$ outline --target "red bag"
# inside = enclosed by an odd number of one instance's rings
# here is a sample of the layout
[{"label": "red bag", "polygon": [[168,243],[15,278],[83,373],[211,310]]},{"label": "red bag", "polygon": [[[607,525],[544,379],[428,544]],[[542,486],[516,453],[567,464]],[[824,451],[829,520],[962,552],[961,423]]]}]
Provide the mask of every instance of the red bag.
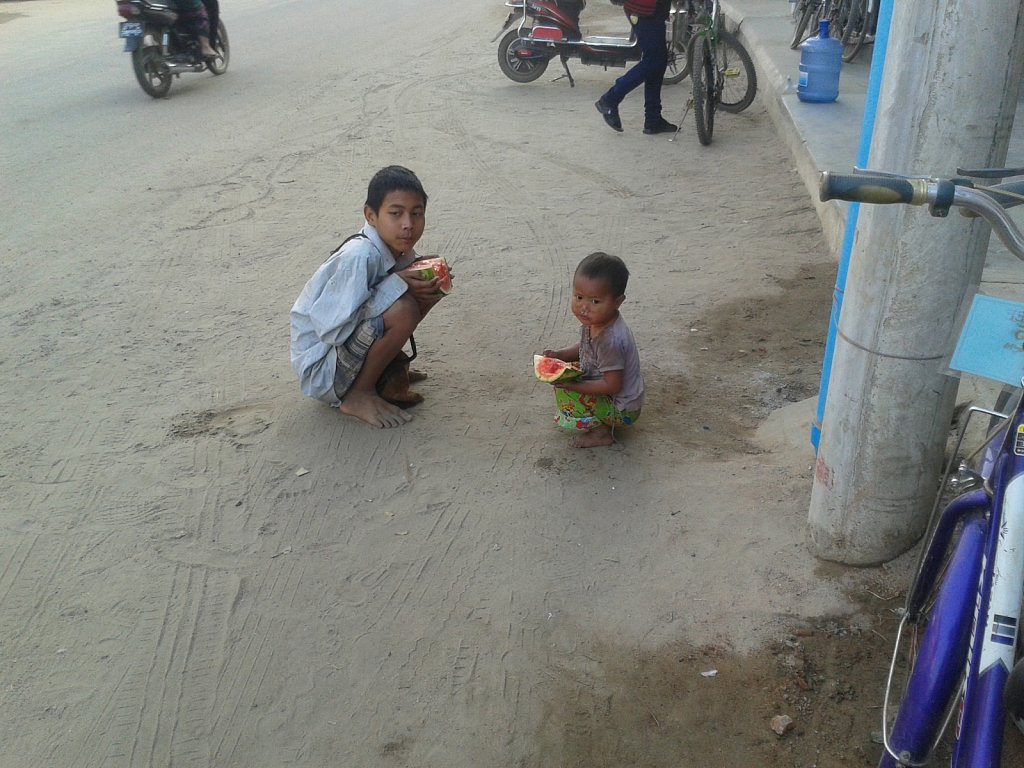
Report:
[{"label": "red bag", "polygon": [[625,0],[624,5],[624,9],[626,13],[641,16],[649,16],[654,14],[657,4],[657,0]]}]

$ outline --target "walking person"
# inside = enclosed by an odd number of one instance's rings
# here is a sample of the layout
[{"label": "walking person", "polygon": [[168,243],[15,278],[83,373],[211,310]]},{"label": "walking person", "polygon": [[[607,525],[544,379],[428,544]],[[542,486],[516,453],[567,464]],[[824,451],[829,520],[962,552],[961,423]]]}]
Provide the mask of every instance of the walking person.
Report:
[{"label": "walking person", "polygon": [[627,95],[642,83],[644,84],[644,107],[645,117],[643,133],[656,134],[677,131],[677,126],[664,119],[662,115],[661,90],[668,59],[665,24],[669,21],[671,0],[625,0],[624,9],[631,24],[642,52],[641,60],[615,81],[614,85],[594,104],[607,124],[616,131],[623,132],[618,106]]}]

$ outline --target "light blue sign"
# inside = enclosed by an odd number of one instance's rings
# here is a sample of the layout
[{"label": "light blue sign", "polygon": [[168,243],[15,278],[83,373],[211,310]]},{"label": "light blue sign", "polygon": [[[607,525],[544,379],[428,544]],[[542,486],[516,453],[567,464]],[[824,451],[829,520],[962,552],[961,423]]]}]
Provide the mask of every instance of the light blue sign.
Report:
[{"label": "light blue sign", "polygon": [[973,299],[972,303],[950,362],[949,368],[1019,387],[1024,376],[1024,303],[978,294]]}]

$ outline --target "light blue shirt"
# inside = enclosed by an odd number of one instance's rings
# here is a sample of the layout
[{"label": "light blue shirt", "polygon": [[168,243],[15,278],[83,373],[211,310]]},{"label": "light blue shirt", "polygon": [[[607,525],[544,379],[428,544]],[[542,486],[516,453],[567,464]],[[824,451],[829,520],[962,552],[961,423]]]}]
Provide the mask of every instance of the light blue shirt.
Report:
[{"label": "light blue shirt", "polygon": [[328,258],[308,281],[290,311],[291,335],[291,365],[299,379],[302,393],[335,406],[339,401],[333,389],[336,364],[335,346],[343,345],[362,321],[380,315],[408,290],[408,285],[395,272],[407,268],[416,258],[415,250],[403,255],[397,262],[373,226],[366,222],[361,231],[364,236],[350,240]]}]

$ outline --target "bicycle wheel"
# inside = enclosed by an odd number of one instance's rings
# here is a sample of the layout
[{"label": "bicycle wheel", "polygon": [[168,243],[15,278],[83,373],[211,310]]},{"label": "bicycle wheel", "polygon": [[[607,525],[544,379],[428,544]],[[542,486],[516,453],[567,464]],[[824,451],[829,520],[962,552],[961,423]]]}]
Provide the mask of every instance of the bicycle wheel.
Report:
[{"label": "bicycle wheel", "polygon": [[816,26],[812,25],[811,22],[814,16],[820,13],[821,3],[817,0],[802,0],[798,9],[798,15],[790,48],[795,50],[799,47],[801,43],[816,32]]},{"label": "bicycle wheel", "polygon": [[867,35],[868,28],[867,9],[867,0],[852,0],[843,31],[841,39],[843,46],[842,60],[848,63],[852,61],[862,47]]},{"label": "bicycle wheel", "polygon": [[715,63],[711,50],[711,44],[706,34],[692,40],[690,48],[690,60],[693,101],[693,108],[698,138],[702,145],[709,145],[712,140],[715,108],[717,100]]},{"label": "bicycle wheel", "polygon": [[822,18],[829,21],[829,36],[841,41],[845,30],[846,22],[850,13],[851,0],[833,0],[825,12]]},{"label": "bicycle wheel", "polygon": [[672,14],[672,23],[667,28],[668,64],[663,82],[667,84],[674,84],[680,82],[688,76],[690,71],[689,56],[689,47],[692,34],[692,15],[689,8],[677,6]]},{"label": "bicycle wheel", "polygon": [[850,55],[848,61],[852,61],[864,45],[870,42],[873,42],[877,24],[879,8],[879,0],[867,0],[867,7],[862,25],[861,33],[855,49]]},{"label": "bicycle wheel", "polygon": [[723,110],[730,113],[739,113],[750,106],[756,94],[757,80],[753,63],[749,54],[735,36],[723,30],[719,33],[715,51],[717,70],[720,75],[718,105]]},{"label": "bicycle wheel", "polygon": [[911,591],[927,593],[919,611],[913,608],[909,616],[920,640],[916,653],[909,654],[910,669],[904,696],[887,740],[888,748],[900,756],[900,762],[886,749],[878,768],[896,768],[901,765],[924,765],[942,729],[955,696],[959,692],[968,657],[977,586],[987,532],[984,514],[979,511],[965,521],[945,568],[933,582],[930,590],[922,590],[920,583]]}]

